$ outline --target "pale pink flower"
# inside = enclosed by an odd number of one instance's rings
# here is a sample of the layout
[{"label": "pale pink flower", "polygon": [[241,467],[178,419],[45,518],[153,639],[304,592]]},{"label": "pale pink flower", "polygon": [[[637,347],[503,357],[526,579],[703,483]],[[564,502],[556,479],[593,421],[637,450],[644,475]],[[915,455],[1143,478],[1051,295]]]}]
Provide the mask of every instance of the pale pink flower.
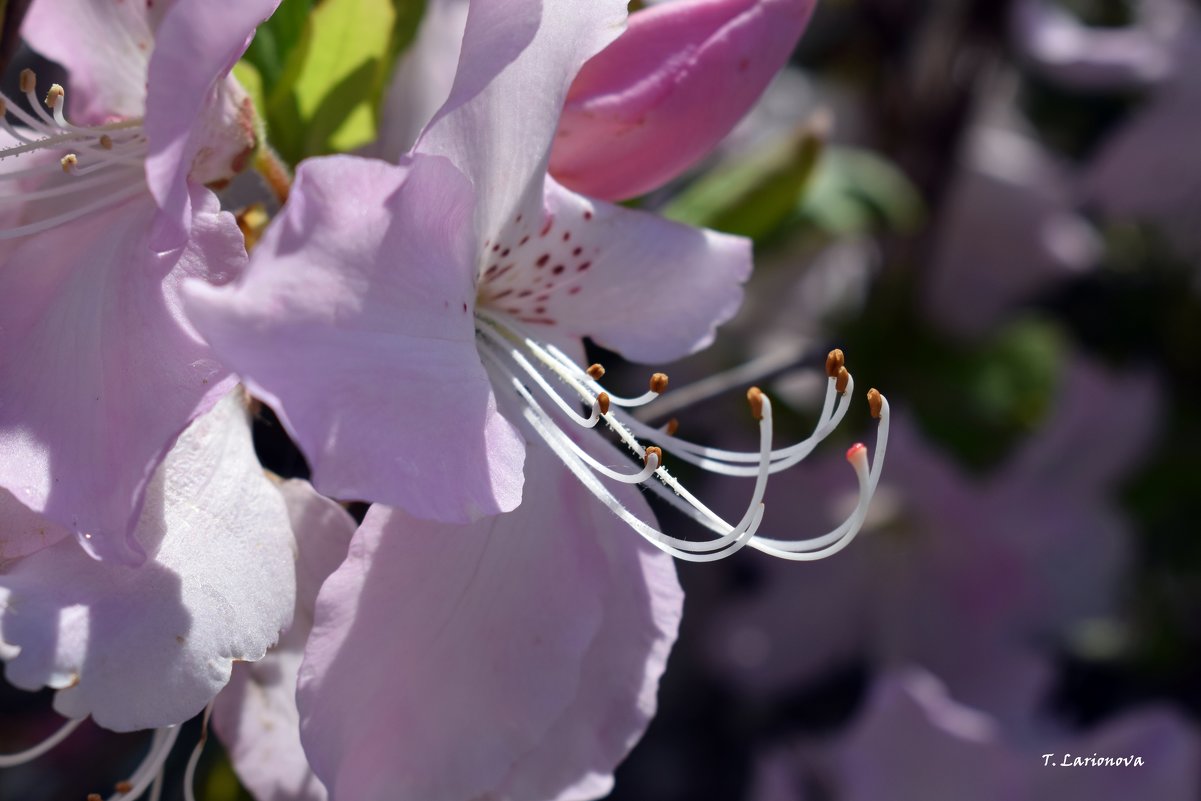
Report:
[{"label": "pale pink flower", "polygon": [[235,277],[246,263],[241,234],[204,184],[228,178],[244,166],[255,145],[251,105],[228,73],[258,23],[270,14],[279,0],[96,3],[83,0],[37,0],[30,9],[22,31],[29,45],[68,68],[71,89],[39,86],[30,72],[19,81],[35,112],[24,111],[6,98],[0,160],[0,325],[5,341],[0,363],[0,486],[29,508],[77,534],[93,556],[136,564],[145,557],[133,532],[152,472],[181,430],[231,389],[233,380],[181,315],[178,287],[189,276],[219,285]]},{"label": "pale pink flower", "polygon": [[[601,398],[595,375],[579,367],[584,336],[637,360],[665,360],[702,348],[737,307],[750,265],[750,243],[581,197],[545,175],[551,146],[567,89],[582,64],[619,34],[625,14],[625,0],[583,3],[493,0],[470,5],[453,89],[408,156],[397,165],[349,157],[324,158],[301,165],[291,199],[259,244],[244,279],[222,290],[193,283],[187,292],[191,317],[220,353],[278,413],[311,462],[315,487],[329,496],[377,501],[351,542],[348,558],[321,587],[298,684],[301,741],[316,774],[335,797],[362,799],[583,799],[607,793],[613,768],[637,739],[654,711],[655,688],[675,636],[682,600],[671,561],[651,546],[685,558],[711,560],[749,543],[796,558],[817,558],[850,542],[880,471],[859,447],[851,457],[865,497],[854,517],[816,546],[818,553],[793,554],[788,543],[753,541],[767,475],[804,456],[846,411],[831,379],[819,435],[791,449],[771,451],[771,404],[763,397],[760,452],[731,455],[681,443],[618,412],[656,397],[660,382],[638,399]],[[694,461],[757,479],[747,511],[735,526],[649,477],[670,478],[635,437],[660,438]],[[651,512],[634,484],[641,483],[680,504],[717,535],[705,543],[670,538],[650,526]],[[635,466],[587,431],[604,418],[647,464]],[[576,397],[592,409],[581,416]]]}]

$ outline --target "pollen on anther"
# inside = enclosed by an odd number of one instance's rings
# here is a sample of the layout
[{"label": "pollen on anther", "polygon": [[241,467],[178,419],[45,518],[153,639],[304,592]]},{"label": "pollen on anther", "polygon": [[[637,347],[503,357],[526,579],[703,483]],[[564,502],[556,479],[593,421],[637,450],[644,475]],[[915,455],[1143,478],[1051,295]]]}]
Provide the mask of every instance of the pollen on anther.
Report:
[{"label": "pollen on anther", "polygon": [[103,797],[97,793],[89,793],[86,798],[86,801],[103,801]]},{"label": "pollen on anther", "polygon": [[69,153],[61,158],[60,163],[64,172],[69,174],[77,166],[78,159],[75,153]]},{"label": "pollen on anther", "polygon": [[122,794],[131,792],[133,790],[134,786],[132,782],[125,780],[123,780],[116,783],[114,787],[115,791]]},{"label": "pollen on anther", "polygon": [[673,436],[679,431],[679,423],[678,419],[673,417],[666,424],[664,428],[665,433],[669,436]]},{"label": "pollen on anther", "polygon": [[835,378],[839,375],[839,370],[845,366],[845,355],[841,349],[835,348],[829,352],[825,365],[827,376],[831,378]]},{"label": "pollen on anther", "polygon": [[849,372],[844,365],[838,369],[836,377],[836,382],[835,386],[836,390],[839,394],[845,393],[849,383],[850,377]]},{"label": "pollen on anther", "polygon": [[65,94],[65,91],[61,85],[56,83],[51,85],[45,98],[45,104],[51,109],[56,109],[58,105],[61,101]]},{"label": "pollen on anther", "polygon": [[867,393],[867,399],[872,417],[878,419],[881,417],[883,408],[883,396],[877,389],[871,388]]},{"label": "pollen on anther", "polygon": [[597,395],[596,402],[601,414],[603,415],[607,415],[610,407],[610,397],[606,392],[602,392]]},{"label": "pollen on anther", "polygon": [[109,135],[105,134],[100,136],[98,143],[103,149],[110,150],[113,148],[114,144],[112,139]]},{"label": "pollen on anther", "polygon": [[752,386],[747,391],[746,396],[751,409],[752,416],[757,420],[763,420],[764,396],[761,390],[757,386]]},{"label": "pollen on anther", "polygon": [[587,368],[586,373],[594,380],[600,380],[605,374],[605,369],[600,363],[594,363]]},{"label": "pollen on anther", "polygon": [[19,75],[19,85],[20,89],[23,93],[27,93],[35,91],[37,81],[36,74],[32,69],[26,68],[21,71]]},{"label": "pollen on anther", "polygon": [[667,375],[658,371],[652,375],[649,382],[649,390],[657,394],[662,394],[667,388],[669,383],[669,379]]},{"label": "pollen on anther", "polygon": [[653,455],[657,458],[657,463],[660,467],[663,463],[663,454],[661,448],[654,446],[650,446],[646,448],[644,455],[644,465],[649,464],[650,457]]}]

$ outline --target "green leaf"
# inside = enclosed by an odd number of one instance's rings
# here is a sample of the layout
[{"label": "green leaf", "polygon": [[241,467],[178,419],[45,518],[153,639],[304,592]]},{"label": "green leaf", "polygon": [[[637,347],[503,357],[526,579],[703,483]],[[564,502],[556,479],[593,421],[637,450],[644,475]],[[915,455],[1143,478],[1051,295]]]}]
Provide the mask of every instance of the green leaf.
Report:
[{"label": "green leaf", "polygon": [[262,84],[267,93],[273,91],[283,75],[287,59],[302,37],[306,22],[313,5],[313,0],[283,0],[273,15],[259,27],[242,60],[253,66],[261,78]]},{"label": "green leaf", "polygon": [[791,218],[819,161],[824,144],[826,125],[816,124],[801,129],[763,150],[717,168],[692,184],[664,209],[664,215],[677,221],[759,239],[766,237]]},{"label": "green leaf", "polygon": [[424,11],[425,0],[320,0],[314,5],[311,0],[289,0],[288,17],[275,28],[259,28],[264,44],[252,48],[255,58],[246,58],[258,71],[264,91],[262,109],[272,147],[293,165],[309,156],[348,151],[372,141],[377,133],[380,102],[397,57],[414,37]]}]

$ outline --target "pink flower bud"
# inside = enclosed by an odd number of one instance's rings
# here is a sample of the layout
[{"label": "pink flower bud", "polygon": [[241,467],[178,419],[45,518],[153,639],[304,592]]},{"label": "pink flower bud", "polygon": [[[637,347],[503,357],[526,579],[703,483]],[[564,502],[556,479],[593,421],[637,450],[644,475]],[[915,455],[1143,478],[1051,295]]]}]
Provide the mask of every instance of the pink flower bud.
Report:
[{"label": "pink flower bud", "polygon": [[684,171],[712,149],[748,110],[790,56],[813,10],[816,0],[679,0],[633,14],[626,32],[584,66],[571,87],[551,154],[550,171],[559,181],[582,194],[613,200],[635,196],[657,187]]}]

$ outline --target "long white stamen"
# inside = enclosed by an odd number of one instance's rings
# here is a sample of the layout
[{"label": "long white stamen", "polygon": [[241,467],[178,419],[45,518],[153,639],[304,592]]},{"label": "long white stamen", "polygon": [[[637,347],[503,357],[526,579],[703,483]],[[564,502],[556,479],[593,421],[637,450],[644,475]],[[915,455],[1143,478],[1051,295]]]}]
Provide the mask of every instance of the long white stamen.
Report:
[{"label": "long white stamen", "polygon": [[179,736],[180,726],[156,729],[153,734],[150,749],[130,778],[122,785],[123,791],[119,790],[108,797],[106,801],[133,801],[141,797],[156,779]]},{"label": "long white stamen", "polygon": [[[779,558],[802,561],[824,558],[848,546],[862,526],[879,480],[888,433],[888,403],[875,389],[867,394],[874,416],[880,419],[875,457],[869,462],[867,449],[860,444],[847,452],[859,484],[859,502],[844,523],[823,535],[800,540],[774,539],[758,535],[764,511],[762,503],[768,477],[791,467],[808,456],[844,419],[855,384],[840,350],[832,351],[825,366],[829,379],[821,413],[809,438],[778,450],[771,447],[771,403],[755,388],[747,394],[760,424],[760,448],[757,453],[711,448],[674,437],[675,425],[655,429],[622,409],[621,403],[641,404],[646,398],[614,398],[598,383],[605,371],[599,364],[583,370],[555,346],[541,343],[514,322],[477,309],[477,330],[485,363],[501,385],[510,385],[524,404],[522,413],[528,425],[589,491],[649,542],[675,557],[691,561],[709,561],[727,556],[748,545]],[[752,498],[738,525],[731,525],[696,498],[661,465],[661,449],[644,447],[639,438],[657,443],[684,460],[719,475],[756,477]],[[693,541],[670,536],[641,521],[604,486],[599,477],[641,485],[717,536],[709,540]],[[550,398],[558,414],[579,426],[592,428],[601,420],[644,463],[643,470],[633,473],[614,470],[600,461],[563,429],[525,386],[529,382]],[[543,372],[557,377],[568,393],[592,408],[586,419]],[[657,396],[666,385],[666,376],[655,374],[649,395]]]},{"label": "long white stamen", "polygon": [[[717,539],[698,543],[671,537],[639,521],[589,473],[588,467],[602,467],[557,427],[512,371],[505,367],[497,350],[486,348],[481,351],[489,363],[511,382],[516,392],[528,404],[524,412],[530,424],[551,449],[594,495],[655,546],[679,558],[694,561],[708,561],[730,555],[748,543],[762,520],[762,501],[768,476],[766,455],[771,448],[771,415],[770,402],[763,398],[764,413],[761,423],[761,439],[762,467],[748,508],[738,526],[731,526],[705,509],[707,513],[718,521],[717,531],[721,536]],[[666,485],[672,487],[685,502],[702,506],[666,470],[658,466],[658,454],[642,448],[632,436],[609,415],[605,415],[606,421],[636,453],[646,458],[648,468],[655,464],[656,470],[644,469],[643,474],[652,472]],[[648,482],[647,486],[659,488],[658,482]],[[607,474],[604,469],[595,471]]]},{"label": "long white stamen", "polygon": [[208,737],[208,728],[213,706],[211,701],[205,708],[202,720],[200,736],[189,758],[183,778],[185,801],[197,801],[194,794],[195,772]]},{"label": "long white stamen", "polygon": [[[10,228],[0,230],[0,241],[40,233],[117,204],[145,191],[145,176],[141,166],[146,156],[147,144],[139,119],[124,120],[95,126],[75,126],[65,115],[66,92],[57,84],[51,86],[43,105],[36,96],[36,75],[27,69],[20,76],[20,89],[29,102],[32,113],[12,103],[7,96],[0,94],[0,125],[17,143],[0,150],[0,160],[29,158],[32,164],[0,172],[0,182],[46,176],[47,183],[27,189],[23,187],[0,194],[0,204],[21,204],[22,210]],[[9,113],[24,127],[20,129],[8,121]],[[56,172],[68,174],[66,179],[54,177]]]},{"label": "long white stamen", "polygon": [[7,768],[17,766],[33,760],[48,752],[68,737],[82,723],[84,719],[69,719],[53,734],[38,744],[24,751],[13,754],[0,754],[0,768]]},{"label": "long white stamen", "polygon": [[14,238],[44,231],[102,209],[108,208],[119,202],[135,196],[145,191],[143,184],[136,184],[127,186],[90,203],[57,216],[13,228],[0,230],[0,241]]}]

